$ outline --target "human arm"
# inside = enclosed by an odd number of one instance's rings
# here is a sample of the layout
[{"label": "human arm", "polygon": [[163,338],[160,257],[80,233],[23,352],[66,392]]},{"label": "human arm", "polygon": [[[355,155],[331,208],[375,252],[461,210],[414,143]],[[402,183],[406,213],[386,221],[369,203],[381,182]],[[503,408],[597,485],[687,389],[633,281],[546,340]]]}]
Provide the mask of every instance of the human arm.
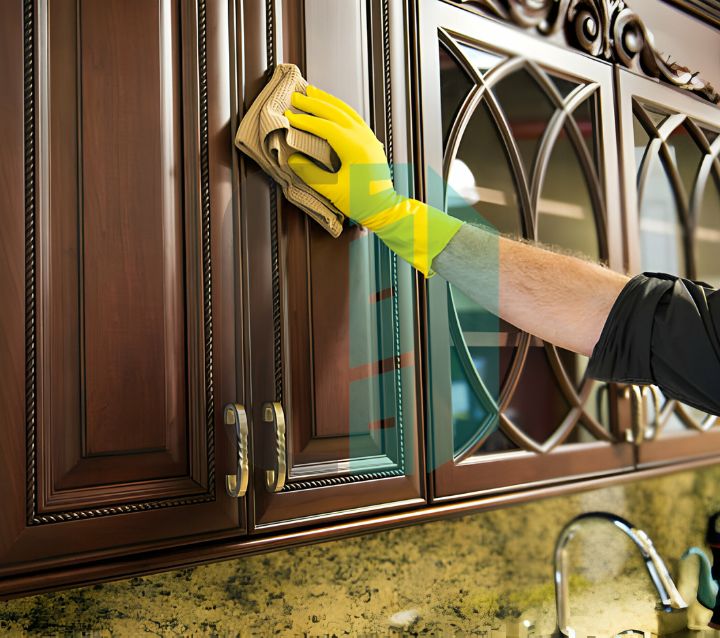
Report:
[{"label": "human arm", "polygon": [[713,414],[720,414],[720,292],[702,284],[662,273],[646,273],[630,278],[598,265],[493,234],[482,228],[465,224],[433,261],[435,271],[477,302],[510,323],[555,345],[590,356],[587,376],[606,381],[658,385],[665,395]]},{"label": "human arm", "polygon": [[[488,230],[464,224],[432,207],[394,192],[383,149],[359,115],[335,98],[313,88],[315,98],[293,97],[293,106],[314,112],[315,116],[287,114],[292,124],[326,138],[336,150],[347,170],[356,162],[378,166],[383,188],[378,198],[359,198],[351,202],[348,171],[333,174],[321,171],[299,156],[290,164],[300,177],[336,204],[341,210],[375,232],[391,248],[426,275],[432,275],[432,269],[509,323],[559,346],[591,356],[586,374],[600,380],[659,385],[666,395],[712,413],[720,413],[720,347],[717,340],[720,327],[720,293],[693,282],[663,274],[639,275],[631,279],[597,265],[496,235]],[[411,225],[397,220],[422,219],[426,236],[434,241],[417,243]],[[347,125],[347,118],[316,102],[325,96],[333,102],[329,105],[344,110],[356,123]]]},{"label": "human arm", "polygon": [[596,264],[491,233],[482,227],[465,224],[435,258],[432,265],[438,274],[461,290],[473,300],[513,325],[558,346],[590,356],[614,302],[628,281],[627,277]]}]

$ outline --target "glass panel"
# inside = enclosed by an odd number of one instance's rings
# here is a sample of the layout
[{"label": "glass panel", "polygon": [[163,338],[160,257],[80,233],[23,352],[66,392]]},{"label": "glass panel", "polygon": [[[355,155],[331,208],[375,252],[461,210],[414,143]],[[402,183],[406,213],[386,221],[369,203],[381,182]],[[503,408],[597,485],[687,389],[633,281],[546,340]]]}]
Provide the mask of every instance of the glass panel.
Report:
[{"label": "glass panel", "polygon": [[695,422],[700,425],[704,425],[708,419],[713,418],[707,413],[688,405],[683,404],[682,408],[685,413]]},{"label": "glass panel", "polygon": [[700,164],[704,154],[691,136],[687,128],[681,125],[675,129],[667,140],[669,151],[674,161],[685,190],[686,199],[685,201],[689,204],[697,176]]},{"label": "glass panel", "polygon": [[540,242],[573,250],[595,261],[600,258],[596,224],[588,184],[580,165],[576,151],[564,130],[557,139],[549,160],[546,174],[537,206],[537,237]]},{"label": "glass panel", "polygon": [[[472,115],[459,146],[456,158],[451,164],[447,180],[449,184],[447,206],[447,212],[472,223],[478,223],[483,219],[503,233],[518,234],[522,232],[518,210],[515,185],[502,142],[484,100]],[[473,207],[478,216],[473,215],[469,207]]]},{"label": "glass panel", "polygon": [[466,57],[473,67],[483,74],[506,59],[505,56],[492,52],[472,47],[461,43],[457,43],[459,48]]},{"label": "glass panel", "polygon": [[531,173],[533,164],[542,136],[555,109],[543,90],[528,72],[524,70],[520,70],[503,79],[492,90],[505,114],[518,147],[527,173]]},{"label": "glass panel", "polygon": [[545,349],[538,340],[533,340],[534,345],[530,347],[518,385],[506,413],[515,426],[539,443],[543,443],[553,434],[569,411],[570,406],[561,391],[548,359]]},{"label": "glass panel", "polygon": [[709,143],[712,144],[718,136],[718,132],[706,128],[702,128],[702,130],[706,137]]},{"label": "glass panel", "polygon": [[650,142],[650,137],[636,116],[633,116],[634,149],[637,172],[639,173],[642,161],[643,161],[647,148]]},{"label": "glass panel", "polygon": [[667,175],[657,155],[649,159],[650,163],[643,190],[640,196],[640,225],[641,267],[642,271],[661,272],[685,276],[685,253],[683,241],[683,230],[680,224],[674,195]]},{"label": "glass panel", "polygon": [[[478,106],[468,123],[456,157],[450,165],[446,206],[448,213],[471,223],[489,223],[504,233],[518,235],[522,232],[515,193],[514,182],[498,132],[484,102]],[[470,363],[484,382],[493,400],[497,400],[501,381],[507,374],[515,349],[518,332],[515,328],[500,323],[497,317],[487,312],[456,288],[451,288],[460,328],[471,359]],[[462,366],[464,352],[453,347],[451,370],[453,393],[453,432],[455,453],[459,454],[473,439],[487,415],[487,402],[483,408],[482,398],[475,396],[471,381]],[[499,445],[499,435],[493,439],[493,445]]]},{"label": "glass panel", "polygon": [[668,114],[664,113],[657,112],[648,108],[644,108],[645,113],[647,114],[657,129],[662,125],[662,123],[668,118]]},{"label": "glass panel", "polygon": [[711,174],[706,183],[700,206],[698,226],[695,237],[697,260],[697,278],[717,288],[720,287],[720,260],[718,256],[720,252],[720,175]]},{"label": "glass panel", "polygon": [[440,72],[441,111],[443,138],[443,147],[445,147],[452,125],[465,98],[474,85],[472,81],[445,46],[441,44],[439,56]]},{"label": "glass panel", "polygon": [[575,110],[572,115],[579,128],[586,146],[591,157],[595,168],[596,174],[598,173],[599,160],[598,145],[596,145],[596,137],[597,133],[596,126],[596,96],[594,95],[581,103]]},{"label": "glass panel", "polygon": [[479,450],[481,454],[487,454],[495,452],[506,452],[521,449],[511,441],[504,433],[501,428],[497,428],[487,439],[482,445]]},{"label": "glass panel", "polygon": [[[475,391],[461,362],[461,355],[455,345],[451,343],[451,389],[453,428],[453,447],[455,456],[461,454],[464,449],[473,442],[474,438],[487,420],[493,417],[494,413],[490,405],[482,400]],[[479,369],[483,369],[485,361],[473,357],[473,362]]]},{"label": "glass panel", "polygon": [[[684,433],[688,431],[687,427],[675,410],[672,410],[662,426],[662,430],[660,434],[660,439],[664,435],[670,433]],[[670,400],[658,389],[657,390],[660,399],[661,409],[662,411]]]},{"label": "glass panel", "polygon": [[548,74],[551,78],[554,84],[563,98],[567,97],[572,91],[580,85],[580,83],[573,81],[554,75]]}]

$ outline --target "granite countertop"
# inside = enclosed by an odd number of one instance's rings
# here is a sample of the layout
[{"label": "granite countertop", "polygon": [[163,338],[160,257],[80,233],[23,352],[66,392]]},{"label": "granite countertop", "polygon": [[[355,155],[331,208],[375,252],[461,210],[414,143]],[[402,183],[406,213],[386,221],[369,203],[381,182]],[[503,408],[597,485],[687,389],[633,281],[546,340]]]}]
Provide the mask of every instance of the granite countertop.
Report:
[{"label": "granite countertop", "polygon": [[[672,573],[676,573],[677,559],[689,545],[702,546],[707,516],[720,508],[720,466],[462,517],[257,556],[0,603],[0,635],[47,635],[85,632],[95,636],[158,636],[203,635],[211,636],[476,635],[492,638],[551,635],[555,624],[552,553],[556,536],[564,524],[578,513],[603,509],[620,515],[647,531]],[[637,552],[620,532],[608,526],[589,527],[572,541],[571,612],[579,635],[603,636],[622,629],[647,629],[656,620],[654,591]]]}]

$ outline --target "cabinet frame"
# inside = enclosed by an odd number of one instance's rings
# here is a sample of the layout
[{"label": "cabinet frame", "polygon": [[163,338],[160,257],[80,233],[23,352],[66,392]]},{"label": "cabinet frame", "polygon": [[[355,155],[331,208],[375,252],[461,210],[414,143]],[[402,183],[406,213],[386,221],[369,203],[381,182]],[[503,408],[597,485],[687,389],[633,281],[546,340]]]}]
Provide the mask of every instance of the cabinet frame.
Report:
[{"label": "cabinet frame", "polygon": [[[635,274],[641,272],[639,209],[637,186],[637,168],[634,153],[633,114],[633,102],[637,100],[666,112],[686,114],[698,122],[720,131],[720,108],[696,96],[673,88],[628,70],[616,67],[615,73],[620,155],[623,191],[623,217],[627,273]],[[663,437],[662,433],[655,439],[646,437],[636,449],[636,464],[638,468],[649,467],[711,457],[720,454],[720,430],[717,421],[706,432],[688,428],[687,432],[671,434]],[[637,416],[645,420],[652,394],[647,390],[639,392],[643,399]],[[647,421],[636,426],[650,433],[651,427]],[[677,401],[671,401],[670,410]]]}]

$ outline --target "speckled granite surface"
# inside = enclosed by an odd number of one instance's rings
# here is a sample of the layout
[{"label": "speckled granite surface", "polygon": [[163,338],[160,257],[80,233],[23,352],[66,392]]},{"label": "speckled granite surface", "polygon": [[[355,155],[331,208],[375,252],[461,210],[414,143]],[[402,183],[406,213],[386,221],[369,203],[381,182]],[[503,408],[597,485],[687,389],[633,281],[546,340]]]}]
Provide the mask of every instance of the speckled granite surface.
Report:
[{"label": "speckled granite surface", "polygon": [[[689,545],[702,545],[707,516],[720,508],[720,470],[719,466],[570,496],[355,538],[123,581],[0,603],[0,634],[7,635],[175,636],[180,635],[212,636],[475,635],[493,638],[549,635],[555,627],[551,559],[554,541],[563,524],[581,511],[604,510],[615,512],[648,532],[673,573],[677,572],[677,559]],[[654,593],[640,560],[622,534],[608,526],[590,524],[572,542],[571,608],[578,635],[607,635],[629,628],[657,631]]]}]

